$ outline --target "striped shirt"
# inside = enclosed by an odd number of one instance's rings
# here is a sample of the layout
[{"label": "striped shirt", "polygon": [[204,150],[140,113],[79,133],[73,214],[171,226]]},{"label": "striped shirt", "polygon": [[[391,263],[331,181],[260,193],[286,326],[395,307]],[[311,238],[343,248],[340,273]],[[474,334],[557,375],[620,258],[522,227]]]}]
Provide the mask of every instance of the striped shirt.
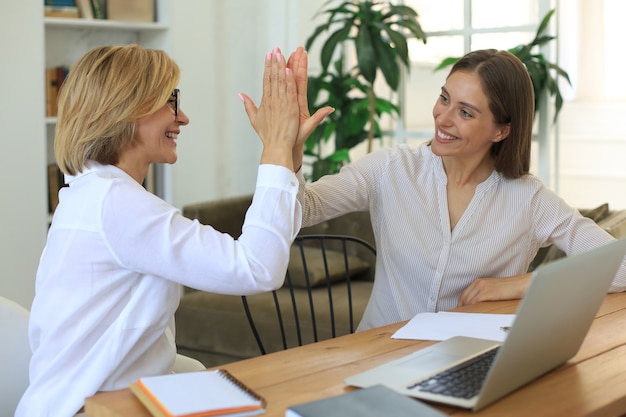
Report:
[{"label": "striped shirt", "polygon": [[[298,173],[300,184],[298,199],[303,207],[303,226],[309,226],[354,211],[369,211],[377,247],[376,276],[372,293],[358,331],[409,319],[418,313],[446,310],[456,307],[461,293],[477,277],[506,277],[525,273],[540,248],[554,243],[569,256],[611,242],[614,238],[591,220],[582,216],[534,176],[528,175],[518,179],[507,179],[495,171],[477,187],[470,203],[452,231],[450,225],[446,189],[447,179],[441,158],[433,154],[429,146],[424,145],[413,148],[403,145],[374,152],[343,168],[340,173],[324,177],[312,184],[305,184],[303,173]],[[626,265],[623,264],[611,287],[612,292],[626,290]]]}]

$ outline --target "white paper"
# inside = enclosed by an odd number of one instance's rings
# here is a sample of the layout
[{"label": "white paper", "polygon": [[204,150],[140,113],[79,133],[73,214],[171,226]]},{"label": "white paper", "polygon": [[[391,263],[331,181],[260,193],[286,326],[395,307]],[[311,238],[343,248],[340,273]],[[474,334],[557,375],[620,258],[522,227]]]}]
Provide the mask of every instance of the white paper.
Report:
[{"label": "white paper", "polygon": [[463,313],[457,312],[439,312],[437,313],[419,313],[405,325],[393,334],[391,338],[398,339],[429,340],[442,341],[454,336],[466,336],[498,341],[502,341],[506,338],[507,332],[504,328],[511,326],[516,314]]}]

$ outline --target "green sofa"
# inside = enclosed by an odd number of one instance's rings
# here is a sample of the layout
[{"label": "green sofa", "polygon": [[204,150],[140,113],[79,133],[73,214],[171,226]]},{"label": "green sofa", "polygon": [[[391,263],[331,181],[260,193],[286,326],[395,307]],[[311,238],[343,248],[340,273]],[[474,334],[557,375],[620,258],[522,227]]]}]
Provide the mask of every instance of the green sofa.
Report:
[{"label": "green sofa", "polygon": [[[198,359],[208,367],[256,356],[260,353],[244,312],[241,297],[215,294],[184,288],[179,307],[176,313],[176,341],[179,353]],[[251,202],[251,196],[243,196],[216,201],[193,204],[183,208],[183,214],[187,217],[211,225],[218,230],[236,237],[240,234],[245,214]],[[359,212],[345,215],[301,230],[300,234],[326,233],[355,236],[375,245],[374,238],[370,223],[369,212]],[[359,322],[371,292],[375,262],[364,253],[356,253],[370,265],[365,271],[360,270],[354,277],[353,296],[355,320]],[[583,214],[591,218],[616,237],[626,236],[626,211],[610,212],[608,203],[591,210],[580,210]],[[269,293],[247,298],[261,333],[274,332],[276,320]],[[555,246],[540,250],[530,269],[563,256]],[[279,336],[270,334],[271,341],[263,340],[269,352],[282,349]],[[316,303],[327,304],[325,287],[313,290]],[[318,326],[319,340],[331,337],[329,326]],[[288,297],[288,288],[283,287],[278,292],[279,299],[284,300]],[[345,334],[349,332],[347,325],[339,326],[337,334]],[[343,305],[334,314],[340,316],[349,314]],[[299,297],[306,297],[306,289],[295,289]],[[339,322],[348,322],[340,317]],[[313,341],[308,338],[305,343]],[[319,311],[324,309],[315,307]]]}]

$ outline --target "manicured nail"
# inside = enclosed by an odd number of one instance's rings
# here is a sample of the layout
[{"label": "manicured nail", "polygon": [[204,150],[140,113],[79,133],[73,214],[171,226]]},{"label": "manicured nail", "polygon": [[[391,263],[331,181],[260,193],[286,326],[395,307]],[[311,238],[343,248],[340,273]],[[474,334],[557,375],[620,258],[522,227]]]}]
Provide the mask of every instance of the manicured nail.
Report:
[{"label": "manicured nail", "polygon": [[274,47],[272,51],[272,52],[275,56],[278,61],[280,62],[282,58],[282,53],[281,55],[280,51],[278,47]]},{"label": "manicured nail", "polygon": [[243,94],[239,93],[238,92],[238,96],[242,102],[246,102],[245,101]]}]

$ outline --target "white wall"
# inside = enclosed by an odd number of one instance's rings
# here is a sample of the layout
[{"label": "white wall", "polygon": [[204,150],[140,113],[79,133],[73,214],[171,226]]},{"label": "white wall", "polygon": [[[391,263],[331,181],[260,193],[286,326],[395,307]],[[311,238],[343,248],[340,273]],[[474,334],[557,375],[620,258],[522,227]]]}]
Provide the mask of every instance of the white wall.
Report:
[{"label": "white wall", "polygon": [[[45,240],[47,203],[45,183],[46,167],[44,138],[45,134],[42,116],[45,112],[44,104],[43,53],[28,53],[33,50],[42,51],[43,28],[40,20],[33,20],[30,16],[41,16],[43,12],[43,2],[37,1],[11,2],[9,19],[0,17],[0,54],[2,61],[0,68],[0,83],[2,94],[0,102],[0,124],[2,131],[0,138],[0,171],[2,178],[0,186],[0,295],[12,299],[29,308],[34,292],[34,278],[40,254]],[[9,6],[5,5],[5,17]]]},{"label": "white wall", "polygon": [[559,157],[560,175],[559,194],[571,205],[583,208],[591,208],[607,202],[611,210],[626,209],[626,136],[620,125],[626,111],[626,102],[599,102],[575,101],[566,103],[560,118],[560,146]]},{"label": "white wall", "polygon": [[259,104],[261,92],[264,55],[275,46],[280,47],[286,55],[304,42],[312,30],[311,19],[323,1],[304,2],[287,0],[241,0],[233,1],[211,0],[176,0],[173,10],[171,26],[171,54],[181,68],[181,105],[192,121],[184,128],[178,142],[179,161],[172,167],[172,202],[177,208],[195,202],[251,193],[254,189],[257,169],[261,151],[261,143],[250,125],[238,93],[243,92],[249,95]]},{"label": "white wall", "polygon": [[569,72],[572,81],[573,89],[563,83],[562,87],[566,100],[559,118],[559,147],[558,152],[559,178],[558,193],[570,204],[577,207],[590,208],[608,202],[610,209],[626,209],[626,135],[621,125],[626,109],[626,90],[623,75],[625,60],[619,43],[623,38],[623,22],[624,2],[613,0],[577,0],[560,3],[559,16],[559,64]]}]

